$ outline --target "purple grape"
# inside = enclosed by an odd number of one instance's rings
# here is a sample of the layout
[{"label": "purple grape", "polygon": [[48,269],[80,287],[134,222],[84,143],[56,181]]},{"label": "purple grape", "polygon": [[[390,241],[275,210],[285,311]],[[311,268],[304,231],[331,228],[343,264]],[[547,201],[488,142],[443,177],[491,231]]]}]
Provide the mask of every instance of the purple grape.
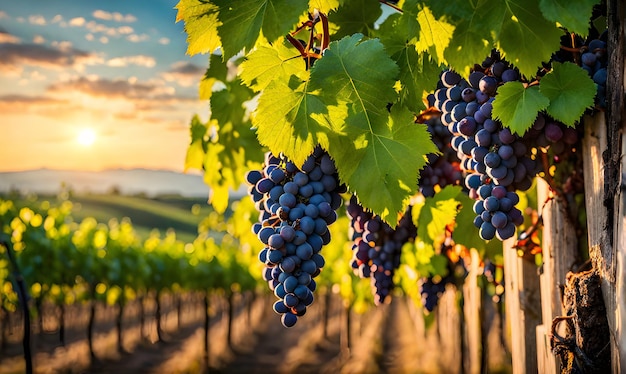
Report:
[{"label": "purple grape", "polygon": [[556,123],[552,122],[546,125],[544,131],[547,140],[548,140],[553,143],[559,142],[562,138],[563,136],[563,132],[560,127]]}]

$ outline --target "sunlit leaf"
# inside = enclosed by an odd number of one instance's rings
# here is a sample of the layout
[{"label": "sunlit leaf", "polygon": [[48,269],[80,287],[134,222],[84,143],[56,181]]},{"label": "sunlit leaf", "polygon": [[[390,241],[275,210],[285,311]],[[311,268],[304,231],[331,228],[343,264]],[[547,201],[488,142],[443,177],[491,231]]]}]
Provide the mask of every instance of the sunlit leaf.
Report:
[{"label": "sunlit leaf", "polygon": [[523,135],[527,129],[531,127],[535,120],[539,111],[546,109],[550,103],[550,100],[542,94],[537,86],[532,86],[526,87],[520,82],[508,82],[498,88],[497,95],[493,103],[493,116],[501,121],[505,127],[510,128],[512,132]]},{"label": "sunlit leaf", "polygon": [[593,106],[597,89],[595,84],[585,71],[578,66],[572,63],[567,62],[562,64],[558,63],[553,63],[553,69],[543,77],[540,83],[540,92],[550,100],[550,104],[547,108],[548,114],[554,118],[570,126],[574,126],[586,109]]}]

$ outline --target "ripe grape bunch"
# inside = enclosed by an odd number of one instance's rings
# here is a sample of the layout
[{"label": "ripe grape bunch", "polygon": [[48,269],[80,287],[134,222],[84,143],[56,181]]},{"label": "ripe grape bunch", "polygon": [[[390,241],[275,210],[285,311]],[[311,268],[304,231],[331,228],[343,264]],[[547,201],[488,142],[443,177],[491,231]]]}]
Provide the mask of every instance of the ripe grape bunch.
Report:
[{"label": "ripe grape bunch", "polygon": [[499,84],[519,79],[519,73],[501,58],[495,50],[483,64],[483,69],[474,69],[469,76],[469,82],[453,71],[445,71],[441,77],[442,87],[435,92],[435,105],[442,113],[442,121],[453,135],[451,144],[461,162],[461,168],[466,171],[465,185],[469,190],[470,197],[478,200],[473,209],[477,216],[474,222],[479,229],[480,238],[490,240],[497,236],[501,241],[514,236],[516,227],[523,223],[523,215],[514,205],[520,200],[515,191],[529,189],[537,170],[536,162],[529,157],[529,150],[522,139],[492,117],[492,106]]},{"label": "ripe grape bunch", "polygon": [[329,225],[337,220],[336,210],[342,205],[341,193],[345,192],[345,186],[339,183],[337,172],[334,162],[324,150],[318,146],[300,168],[281,154],[277,157],[268,152],[265,156],[265,162],[262,170],[254,170],[247,173],[246,178],[249,185],[248,192],[260,213],[259,222],[254,224],[252,229],[264,246],[259,255],[259,260],[265,264],[264,278],[279,299],[273,305],[274,311],[281,315],[281,322],[286,327],[294,326],[298,318],[306,313],[307,307],[313,302],[316,285],[314,278],[319,274],[325,263],[324,259],[320,252],[324,244],[330,243]]},{"label": "ripe grape bunch", "polygon": [[[477,215],[474,222],[482,239],[490,240],[496,237],[501,241],[510,238],[515,234],[516,226],[523,224],[523,216],[515,206],[520,201],[516,191],[525,191],[531,187],[533,178],[543,169],[544,173],[550,172],[551,166],[569,157],[580,138],[576,130],[552,119],[544,113],[539,114],[531,128],[522,136],[515,134],[492,116],[492,110],[499,86],[507,82],[522,80],[516,69],[500,57],[496,50],[480,65],[476,65],[466,81],[454,71],[443,71],[439,88],[430,99],[442,113],[442,122],[452,134],[451,145],[456,151],[462,167],[466,174],[465,185],[469,190],[469,195],[478,201],[474,204],[474,211]],[[549,151],[553,159],[544,157]]]},{"label": "ripe grape bunch", "polygon": [[412,221],[410,207],[399,221],[394,230],[378,216],[366,211],[353,195],[346,209],[351,221],[350,235],[353,242],[352,251],[353,255],[351,265],[355,273],[361,278],[370,278],[375,305],[391,302],[391,292],[394,286],[393,279],[395,271],[399,266],[403,245],[416,237],[417,229]]}]

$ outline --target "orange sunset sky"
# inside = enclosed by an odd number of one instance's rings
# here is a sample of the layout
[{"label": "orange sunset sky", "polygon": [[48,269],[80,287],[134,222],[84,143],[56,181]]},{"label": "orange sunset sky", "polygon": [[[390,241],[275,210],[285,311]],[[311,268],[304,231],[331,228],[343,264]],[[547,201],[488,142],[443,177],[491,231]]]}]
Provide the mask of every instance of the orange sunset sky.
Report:
[{"label": "orange sunset sky", "polygon": [[207,66],[208,56],[188,57],[182,22],[175,23],[177,0],[122,0],[100,1],[68,0],[52,1],[20,0],[0,4],[0,171],[16,171],[43,168],[81,170],[100,170],[112,168],[144,168],[182,171],[189,138],[188,126],[192,116],[197,112],[204,121],[208,116],[208,104],[198,100],[197,85]]}]

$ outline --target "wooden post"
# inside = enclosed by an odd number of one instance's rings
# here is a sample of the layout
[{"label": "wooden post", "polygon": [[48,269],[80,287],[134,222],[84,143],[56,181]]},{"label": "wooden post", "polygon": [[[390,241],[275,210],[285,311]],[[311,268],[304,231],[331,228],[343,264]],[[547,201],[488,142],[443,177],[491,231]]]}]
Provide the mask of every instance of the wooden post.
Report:
[{"label": "wooden post", "polygon": [[481,371],[481,350],[487,348],[481,346],[481,329],[482,323],[481,319],[482,297],[482,292],[477,282],[479,274],[479,266],[480,261],[478,251],[472,248],[470,253],[471,257],[471,261],[469,273],[463,286],[464,301],[463,308],[465,319],[465,347],[467,347],[467,353],[465,365],[465,372],[472,374],[479,374]]},{"label": "wooden post", "polygon": [[534,262],[519,257],[514,246],[516,239],[514,237],[503,242],[505,286],[506,317],[508,326],[510,330],[512,358],[512,368],[514,374],[527,374],[538,373],[536,335],[536,327],[541,324],[541,309],[538,270]]},{"label": "wooden post", "polygon": [[603,155],[607,150],[608,137],[605,116],[601,112],[592,117],[588,116],[584,117],[585,136],[583,141],[586,209],[588,230],[589,254],[594,266],[598,271],[602,279],[602,288],[604,301],[607,312],[607,318],[611,334],[611,343],[613,372],[620,372],[619,341],[621,334],[618,334],[616,323],[617,301],[618,295],[616,291],[615,264],[617,260],[612,245],[612,239],[608,231],[609,222],[608,218],[610,213],[604,203],[605,199],[605,165],[603,159]]},{"label": "wooden post", "polygon": [[563,291],[566,281],[566,275],[568,271],[572,270],[578,261],[578,248],[576,228],[568,212],[567,205],[558,197],[553,196],[547,183],[542,179],[538,179],[537,190],[537,199],[539,203],[539,211],[543,221],[542,254],[543,261],[542,272],[540,276],[542,316],[543,324],[537,327],[536,335],[538,351],[538,368],[540,373],[558,373],[560,366],[555,355],[551,352],[550,337],[552,322],[555,317],[563,315],[562,301]]}]

